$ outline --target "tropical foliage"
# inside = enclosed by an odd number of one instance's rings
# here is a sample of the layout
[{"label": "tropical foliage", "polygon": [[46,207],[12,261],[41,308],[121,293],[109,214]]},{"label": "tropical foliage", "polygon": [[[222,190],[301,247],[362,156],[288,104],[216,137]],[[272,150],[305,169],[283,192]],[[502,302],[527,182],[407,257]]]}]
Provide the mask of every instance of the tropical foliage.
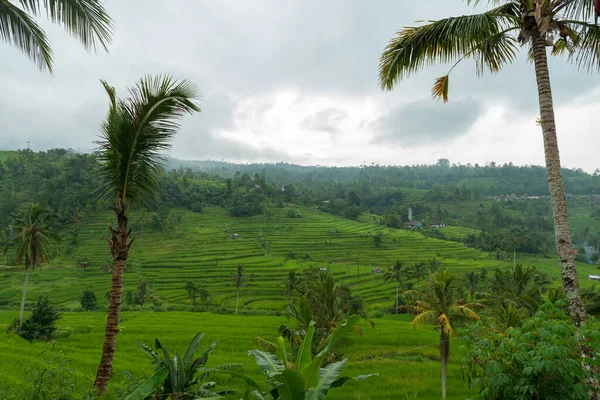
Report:
[{"label": "tropical foliage", "polygon": [[106,50],[111,41],[112,35],[112,21],[101,2],[97,0],[81,0],[77,1],[59,0],[50,1],[32,0],[0,0],[0,38],[12,44],[28,56],[40,69],[52,72],[53,62],[53,55],[50,44],[43,29],[35,22],[34,17],[44,15],[54,23],[62,25],[67,32],[78,39],[86,50],[95,50],[100,46]]},{"label": "tropical foliage", "polygon": [[210,355],[216,347],[218,342],[214,342],[205,349],[199,357],[195,356],[204,333],[199,333],[192,340],[183,358],[178,352],[172,357],[166,348],[162,346],[158,339],[155,339],[154,348],[138,342],[139,347],[152,358],[152,362],[155,368],[154,374],[126,398],[130,400],[159,399],[185,400],[189,399],[206,398],[216,399],[236,392],[216,390],[216,381],[207,381],[210,371],[225,370],[241,367],[241,364],[230,364],[209,368],[205,367]]},{"label": "tropical foliage", "polygon": [[598,363],[597,359],[586,359],[587,370],[582,364],[578,346],[579,342],[584,341],[596,348],[600,344],[597,323],[584,327],[579,331],[571,324],[564,308],[548,303],[540,307],[534,316],[526,320],[521,327],[507,329],[506,333],[488,328],[482,323],[477,323],[464,338],[464,347],[465,353],[461,361],[465,378],[479,389],[481,399],[582,399],[590,398],[584,378],[591,372],[597,371]]},{"label": "tropical foliage", "polygon": [[361,318],[358,314],[348,318],[347,322],[333,330],[324,348],[317,354],[313,356],[312,350],[315,331],[314,323],[309,320],[306,335],[302,341],[295,359],[295,363],[289,362],[287,354],[286,343],[281,336],[278,341],[278,352],[281,358],[274,354],[260,350],[250,350],[249,354],[254,356],[261,373],[266,376],[271,386],[268,392],[261,393],[257,390],[251,393],[255,399],[283,399],[312,400],[325,399],[329,390],[341,386],[350,380],[363,380],[376,374],[363,375],[356,377],[340,376],[347,359],[325,365],[324,364],[328,354],[341,339],[348,334]]}]

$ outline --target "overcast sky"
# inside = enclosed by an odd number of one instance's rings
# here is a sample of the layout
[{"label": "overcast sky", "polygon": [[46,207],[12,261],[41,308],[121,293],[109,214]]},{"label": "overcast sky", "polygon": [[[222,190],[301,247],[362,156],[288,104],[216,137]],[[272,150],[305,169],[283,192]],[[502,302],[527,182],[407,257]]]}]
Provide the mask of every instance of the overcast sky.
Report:
[{"label": "overcast sky", "polygon": [[[416,21],[474,12],[461,1],[367,0],[240,1],[188,0],[112,0],[106,5],[117,29],[109,53],[88,53],[59,27],[41,20],[55,52],[54,77],[40,72],[22,53],[0,41],[0,149],[24,148],[28,139],[33,150],[63,147],[90,151],[109,104],[99,79],[106,79],[123,97],[133,82],[144,74],[169,73],[195,81],[203,93],[202,113],[184,119],[169,155],[184,159],[214,159],[240,162],[281,161],[304,164],[336,165],[433,163],[440,157],[464,163],[508,162],[541,165],[543,161],[541,130],[535,122],[539,115],[533,66],[522,58],[498,74],[476,78],[474,64],[465,62],[451,74],[449,103],[444,104],[429,97],[433,80],[447,71],[447,65],[426,70],[401,83],[393,92],[383,92],[378,88],[377,71],[380,53],[397,30]],[[564,59],[554,59],[550,65],[563,165],[592,171],[600,167],[597,132],[600,127],[600,76],[581,73]]]}]

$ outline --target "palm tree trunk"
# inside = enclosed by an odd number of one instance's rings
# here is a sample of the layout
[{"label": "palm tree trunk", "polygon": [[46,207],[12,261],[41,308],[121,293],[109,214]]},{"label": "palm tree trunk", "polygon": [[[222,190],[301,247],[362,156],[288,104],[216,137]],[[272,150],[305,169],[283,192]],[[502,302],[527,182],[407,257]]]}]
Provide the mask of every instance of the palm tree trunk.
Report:
[{"label": "palm tree trunk", "polygon": [[440,336],[440,355],[442,371],[442,399],[446,400],[447,366],[450,352],[449,343],[449,337],[442,329]]},{"label": "palm tree trunk", "polygon": [[572,246],[572,241],[568,215],[567,203],[565,197],[557,139],[550,80],[549,76],[545,41],[536,30],[533,35],[533,45],[535,69],[537,81],[546,166],[549,189],[552,202],[556,242],[562,280],[569,307],[569,313],[574,324],[578,327],[587,322],[587,317],[579,286]]},{"label": "palm tree trunk", "polygon": [[399,299],[398,301],[399,293],[399,282],[397,282],[396,289],[397,289],[396,292],[396,310],[398,309],[399,305]]},{"label": "palm tree trunk", "polygon": [[[573,324],[578,328],[583,324],[587,323],[587,316],[579,285],[573,251],[567,204],[564,190],[559,153],[548,65],[545,40],[535,28],[532,35],[532,43],[540,109],[540,115],[544,146],[546,169],[553,212],[556,242],[561,276],[568,305],[568,310]],[[594,358],[594,350],[586,343],[580,343],[580,351],[583,358]],[[585,381],[593,388],[599,389],[598,381],[592,378]],[[598,399],[598,394],[590,393],[590,399]],[[589,366],[584,362],[584,368],[589,370]]]},{"label": "palm tree trunk", "polygon": [[30,269],[28,264],[30,263],[26,262],[26,273],[23,292],[22,300],[21,305],[19,317],[19,322],[17,330],[17,335],[20,331],[22,326],[24,314],[24,310],[25,304],[28,281]]},{"label": "palm tree trunk", "polygon": [[125,206],[115,207],[115,211],[117,222],[117,230],[110,228],[111,234],[111,239],[109,243],[114,261],[114,265],[111,288],[108,313],[103,350],[94,385],[98,394],[101,395],[105,394],[112,371],[114,355],[116,343],[116,337],[119,331],[119,320],[122,297],[123,275],[129,250],[132,242],[128,242],[129,233],[127,230],[128,217],[127,219]]},{"label": "palm tree trunk", "polygon": [[239,296],[239,289],[237,289],[236,304],[235,314],[236,316],[238,312]]}]

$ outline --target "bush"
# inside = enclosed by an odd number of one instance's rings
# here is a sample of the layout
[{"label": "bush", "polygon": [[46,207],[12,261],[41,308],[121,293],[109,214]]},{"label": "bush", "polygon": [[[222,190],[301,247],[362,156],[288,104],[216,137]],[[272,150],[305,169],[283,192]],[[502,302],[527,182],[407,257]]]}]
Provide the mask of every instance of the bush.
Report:
[{"label": "bush", "polygon": [[82,310],[85,311],[93,311],[98,309],[97,299],[94,293],[86,289],[87,290],[84,290],[80,298],[80,302]]},{"label": "bush", "polygon": [[[577,344],[585,337],[591,347],[597,348],[600,343],[598,327],[582,327],[580,332],[573,326],[563,307],[567,304],[558,300],[557,306],[550,303],[543,305],[535,316],[525,321],[521,328],[510,328],[504,333],[487,328],[481,323],[477,324],[469,335],[465,335],[464,357],[461,361],[463,372],[469,383],[473,383],[480,389],[480,399],[544,399],[548,400],[571,399],[588,399],[587,387],[584,382],[585,374]],[[599,362],[588,358],[587,362]]]},{"label": "bush", "polygon": [[52,303],[47,295],[40,295],[33,309],[32,315],[23,322],[19,335],[25,339],[30,341],[35,340],[50,340],[56,330],[56,321],[61,318],[61,315]]}]

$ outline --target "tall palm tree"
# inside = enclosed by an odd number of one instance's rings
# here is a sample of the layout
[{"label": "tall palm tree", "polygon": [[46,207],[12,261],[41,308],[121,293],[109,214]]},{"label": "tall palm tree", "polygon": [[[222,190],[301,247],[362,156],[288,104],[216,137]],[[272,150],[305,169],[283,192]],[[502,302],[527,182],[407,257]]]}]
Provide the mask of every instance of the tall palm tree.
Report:
[{"label": "tall palm tree", "polygon": [[86,50],[96,50],[99,45],[106,50],[111,41],[112,33],[112,22],[100,0],[43,0],[0,0],[0,38],[12,44],[24,53],[37,65],[40,70],[52,72],[53,60],[53,54],[48,40],[45,33],[32,18],[45,14],[52,22],[63,26],[67,32],[78,39]]},{"label": "tall palm tree", "polygon": [[491,285],[491,290],[494,294],[495,299],[498,304],[503,305],[511,303],[513,306],[525,308],[532,314],[536,311],[538,306],[542,301],[542,295],[546,291],[550,281],[547,275],[538,271],[535,267],[526,267],[521,264],[518,264],[506,270],[496,269],[493,281]]},{"label": "tall palm tree", "polygon": [[387,272],[383,275],[385,282],[396,282],[396,294],[395,309],[399,308],[399,291],[400,283],[404,283],[405,280],[408,276],[408,270],[404,267],[404,263],[398,260],[397,260],[393,266],[389,268]]},{"label": "tall palm tree", "polygon": [[289,301],[291,305],[293,302],[293,297],[294,291],[297,291],[301,283],[299,278],[294,270],[290,270],[287,275],[284,275],[282,279],[281,284],[283,284],[285,289],[284,292],[285,295],[289,295]]},{"label": "tall palm tree", "polygon": [[[463,60],[472,58],[476,61],[478,76],[486,70],[497,72],[505,65],[515,61],[521,45],[526,45],[535,68],[541,117],[539,121],[542,129],[546,167],[553,212],[558,259],[570,315],[574,325],[578,327],[588,321],[578,281],[572,248],[572,241],[560,162],[550,81],[547,60],[547,47],[552,47],[551,55],[569,54],[568,60],[588,71],[599,68],[600,60],[600,29],[597,24],[596,0],[486,0],[493,8],[480,14],[447,18],[415,27],[405,27],[388,44],[381,56],[379,70],[379,79],[382,89],[391,90],[400,80],[421,69],[436,63],[456,62],[450,70]],[[432,92],[434,97],[448,101],[449,74],[436,79]],[[478,4],[481,0],[466,0],[472,4]]]},{"label": "tall palm tree", "polygon": [[237,315],[238,311],[240,292],[240,288],[248,286],[248,282],[253,280],[253,274],[244,274],[244,266],[238,266],[236,272],[230,274],[233,286],[235,286],[236,290],[236,302],[235,315]]},{"label": "tall palm tree", "polygon": [[178,129],[177,120],[186,114],[201,110],[196,102],[198,92],[195,86],[188,81],[175,81],[169,76],[147,77],[142,79],[129,91],[130,97],[124,100],[117,99],[114,88],[102,81],[110,100],[109,113],[102,127],[97,153],[100,165],[97,171],[99,179],[102,183],[100,189],[101,199],[112,206],[116,219],[116,227],[109,227],[110,235],[107,239],[114,263],[106,330],[102,356],[96,377],[95,386],[99,394],[104,394],[111,374],[122,298],[123,271],[134,239],[128,226],[130,206],[140,205],[156,193],[159,168],[164,159],[160,152],[170,148],[170,140]]},{"label": "tall palm tree", "polygon": [[474,310],[484,307],[478,303],[468,303],[460,295],[460,286],[459,281],[454,274],[450,273],[446,268],[430,274],[424,290],[412,290],[405,292],[408,297],[415,300],[412,305],[399,307],[416,315],[410,323],[415,327],[420,327],[426,324],[434,324],[440,332],[440,354],[442,370],[442,398],[446,399],[446,373],[447,365],[450,354],[450,337],[455,334],[455,325],[462,321],[476,321],[481,318]]},{"label": "tall palm tree", "polygon": [[16,244],[16,264],[25,263],[25,279],[17,332],[21,330],[30,269],[34,271],[36,264],[43,262],[48,262],[49,258],[47,250],[50,245],[60,242],[60,238],[53,230],[50,221],[53,217],[52,213],[38,204],[33,204],[28,206],[23,218],[17,219],[13,222],[12,229],[15,233],[9,238],[2,251],[5,255],[12,243]]}]

